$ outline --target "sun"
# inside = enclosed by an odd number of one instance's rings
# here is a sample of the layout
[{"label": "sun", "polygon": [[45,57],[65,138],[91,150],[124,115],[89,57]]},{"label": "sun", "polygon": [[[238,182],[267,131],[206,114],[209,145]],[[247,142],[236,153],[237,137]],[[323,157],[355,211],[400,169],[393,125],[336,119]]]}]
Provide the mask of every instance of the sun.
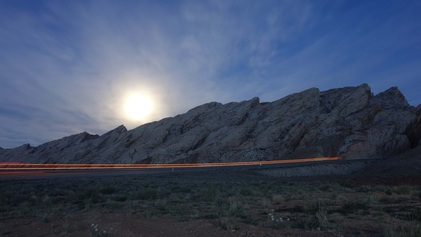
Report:
[{"label": "sun", "polygon": [[126,97],[124,101],[124,111],[127,118],[133,121],[142,121],[146,119],[153,111],[154,105],[151,97],[145,94],[139,93],[132,93],[127,96]]}]

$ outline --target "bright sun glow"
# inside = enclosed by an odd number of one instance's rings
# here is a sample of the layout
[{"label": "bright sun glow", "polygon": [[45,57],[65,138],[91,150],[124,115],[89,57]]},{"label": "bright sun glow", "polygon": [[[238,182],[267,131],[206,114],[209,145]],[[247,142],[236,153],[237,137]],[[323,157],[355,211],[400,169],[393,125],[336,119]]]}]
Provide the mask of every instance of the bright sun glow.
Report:
[{"label": "bright sun glow", "polygon": [[153,102],[151,98],[150,97],[140,93],[134,93],[128,96],[127,96],[124,102],[124,110],[126,115],[130,120],[137,121],[141,121],[145,119],[152,113],[153,109]]}]

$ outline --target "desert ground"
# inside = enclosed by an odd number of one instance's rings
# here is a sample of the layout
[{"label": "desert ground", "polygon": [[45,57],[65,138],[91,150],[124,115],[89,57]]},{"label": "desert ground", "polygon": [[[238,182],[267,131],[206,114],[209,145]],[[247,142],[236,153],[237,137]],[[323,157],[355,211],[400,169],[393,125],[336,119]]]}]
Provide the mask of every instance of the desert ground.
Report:
[{"label": "desert ground", "polygon": [[175,236],[254,236],[263,237],[286,236],[421,236],[421,175],[377,175],[362,172],[343,176],[291,177],[290,178],[265,176],[252,169],[211,169],[213,170],[134,174],[109,176],[66,177],[19,179],[2,179],[0,189],[0,236],[159,236],[165,237]]}]

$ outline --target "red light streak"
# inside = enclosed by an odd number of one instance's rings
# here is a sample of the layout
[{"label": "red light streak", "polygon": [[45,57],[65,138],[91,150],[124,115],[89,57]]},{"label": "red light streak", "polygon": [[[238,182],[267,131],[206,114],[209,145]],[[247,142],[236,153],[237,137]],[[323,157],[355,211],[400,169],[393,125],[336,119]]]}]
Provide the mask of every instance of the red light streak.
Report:
[{"label": "red light streak", "polygon": [[206,167],[216,167],[239,166],[261,165],[278,164],[298,163],[309,162],[330,161],[339,160],[339,157],[327,157],[323,158],[308,158],[300,159],[278,160],[263,161],[243,162],[232,162],[210,163],[200,163],[178,164],[31,164],[15,162],[0,162],[0,170],[45,170],[73,170],[96,169],[143,169],[166,168],[183,168]]},{"label": "red light streak", "polygon": [[3,171],[5,172],[0,172],[0,175],[42,175],[46,172],[40,171]]}]

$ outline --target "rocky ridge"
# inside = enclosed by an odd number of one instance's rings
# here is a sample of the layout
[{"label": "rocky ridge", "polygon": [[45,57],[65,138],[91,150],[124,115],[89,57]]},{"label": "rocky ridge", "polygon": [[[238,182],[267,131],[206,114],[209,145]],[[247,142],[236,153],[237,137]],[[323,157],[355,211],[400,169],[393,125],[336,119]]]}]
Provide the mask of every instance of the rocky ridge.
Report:
[{"label": "rocky ridge", "polygon": [[247,101],[224,104],[213,102],[196,107],[184,114],[143,125],[129,131],[122,125],[100,136],[83,133],[74,135],[33,147],[27,144],[11,149],[0,149],[0,161],[18,161],[30,163],[180,163],[203,162],[245,161],[316,157],[339,156],[345,159],[387,157],[400,153],[415,147],[419,144],[421,136],[421,106],[416,107],[410,106],[400,91],[395,86],[374,96],[367,83],[356,87],[348,87],[323,91],[313,88],[287,96],[277,101],[261,103],[257,97]]}]

